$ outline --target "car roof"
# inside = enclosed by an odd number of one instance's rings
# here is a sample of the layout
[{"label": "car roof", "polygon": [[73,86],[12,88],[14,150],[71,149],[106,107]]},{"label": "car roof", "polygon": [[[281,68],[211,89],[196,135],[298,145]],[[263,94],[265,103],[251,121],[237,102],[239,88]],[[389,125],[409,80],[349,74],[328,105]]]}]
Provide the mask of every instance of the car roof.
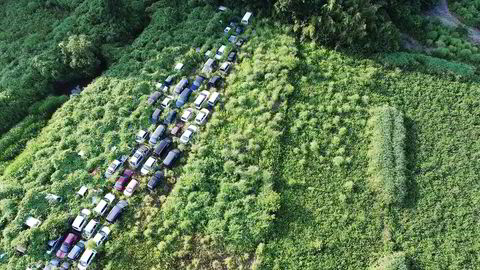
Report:
[{"label": "car roof", "polygon": [[101,229],[101,231],[103,231],[108,234],[111,232],[111,231],[108,226],[103,226]]},{"label": "car roof", "polygon": [[75,234],[71,233],[69,233],[66,238],[64,242],[70,243],[74,241],[74,240],[77,236]]},{"label": "car roof", "polygon": [[156,160],[155,158],[151,157],[149,157],[145,164],[148,166],[152,166],[153,164]]},{"label": "car roof", "polygon": [[92,220],[91,219],[85,228],[86,231],[91,230],[92,230],[94,226],[98,224],[99,222],[93,219]]},{"label": "car roof", "polygon": [[116,158],[112,163],[112,164],[119,165],[122,163],[118,160]]},{"label": "car roof", "polygon": [[82,216],[78,215],[75,219],[73,223],[72,224],[73,227],[79,227],[81,223],[82,223],[85,218]]},{"label": "car roof", "polygon": [[27,217],[27,221],[26,219],[25,224],[31,228],[38,227],[41,223],[41,221],[40,220],[30,216],[31,217]]},{"label": "car roof", "polygon": [[101,209],[103,209],[108,203],[104,200],[102,198],[102,201],[101,199],[95,208],[96,211],[101,211]]},{"label": "car roof", "polygon": [[82,262],[82,259],[85,260],[89,258],[93,253],[96,253],[96,251],[92,249],[87,249],[83,254],[81,258],[80,259]]},{"label": "car roof", "polygon": [[121,207],[122,208],[126,208],[124,207],[128,206],[128,202],[124,200],[120,200],[117,204],[117,206]]},{"label": "car roof", "polygon": [[104,197],[105,199],[111,202],[113,202],[115,198],[115,195],[111,193],[107,193]]},{"label": "car roof", "polygon": [[165,129],[165,126],[163,125],[159,125],[155,130],[154,135],[158,135],[156,136],[160,135],[161,132],[162,134]]}]

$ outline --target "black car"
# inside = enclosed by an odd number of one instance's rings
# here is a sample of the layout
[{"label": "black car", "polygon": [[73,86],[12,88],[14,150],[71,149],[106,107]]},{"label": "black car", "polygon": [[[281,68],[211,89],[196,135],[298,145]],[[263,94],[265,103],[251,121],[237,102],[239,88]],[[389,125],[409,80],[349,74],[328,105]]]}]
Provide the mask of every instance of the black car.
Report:
[{"label": "black car", "polygon": [[175,111],[170,111],[167,116],[164,120],[164,124],[167,125],[168,125],[174,122],[176,119],[177,112]]},{"label": "black car", "polygon": [[231,51],[228,55],[227,59],[230,63],[231,62],[235,61],[237,52],[235,51]]},{"label": "black car", "polygon": [[111,210],[107,216],[106,219],[109,223],[113,224],[118,218],[122,213],[123,211],[128,205],[127,201],[123,200],[120,200]]},{"label": "black car", "polygon": [[243,44],[244,44],[246,40],[244,39],[239,39],[238,41],[237,39],[236,46],[239,47],[243,46]]},{"label": "black car", "polygon": [[161,171],[157,171],[152,177],[149,181],[147,185],[147,188],[151,191],[153,191],[164,179],[164,173]]},{"label": "black car", "polygon": [[179,149],[175,149],[170,151],[164,160],[163,163],[164,166],[169,167],[173,166],[173,165],[180,155],[180,153],[181,153]]},{"label": "black car", "polygon": [[85,249],[85,242],[82,240],[76,243],[76,244],[70,251],[67,256],[68,259],[73,260],[77,259],[83,252]]},{"label": "black car", "polygon": [[175,77],[172,75],[171,75],[167,77],[164,82],[164,86],[170,86],[173,82]]},{"label": "black car", "polygon": [[61,236],[57,238],[52,240],[48,241],[47,245],[48,247],[47,254],[52,254],[61,244],[63,240],[63,236]]},{"label": "black car", "polygon": [[166,139],[161,140],[158,145],[154,148],[154,153],[156,156],[160,156],[169,148],[172,143],[172,140],[168,138],[164,138]]},{"label": "black car", "polygon": [[208,85],[209,89],[211,87],[217,87],[219,86],[221,81],[221,77],[219,76],[214,76],[209,80]]},{"label": "black car", "polygon": [[243,29],[241,26],[237,26],[239,27],[236,27],[235,32],[236,30],[237,35],[241,35],[239,34],[243,33],[244,30]]},{"label": "black car", "polygon": [[200,88],[200,87],[202,83],[205,79],[205,77],[198,75],[197,75],[194,82],[193,83],[190,88],[193,91],[195,91]]}]

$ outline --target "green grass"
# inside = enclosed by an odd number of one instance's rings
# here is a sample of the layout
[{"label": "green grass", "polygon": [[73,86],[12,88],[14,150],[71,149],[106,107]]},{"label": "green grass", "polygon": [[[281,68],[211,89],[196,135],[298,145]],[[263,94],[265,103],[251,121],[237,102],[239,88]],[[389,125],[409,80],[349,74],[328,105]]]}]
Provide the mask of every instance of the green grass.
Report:
[{"label": "green grass", "polygon": [[[466,76],[459,83],[454,77],[422,74],[415,67],[404,71],[383,66],[359,55],[351,55],[297,40],[291,34],[290,29],[272,21],[256,19],[256,35],[247,29],[250,40],[239,54],[239,59],[221,92],[222,97],[207,125],[201,129],[192,146],[186,146],[178,168],[168,171],[168,187],[173,188],[170,192],[161,189],[151,194],[145,191],[147,177],[138,177],[141,185],[124,216],[112,228],[111,236],[100,251],[91,269],[259,269],[363,269],[406,264],[413,269],[473,269],[480,264],[477,254],[478,217],[478,153],[479,85]],[[154,129],[148,119],[154,109],[146,105],[147,96],[154,90],[154,83],[170,75],[176,62],[184,62],[186,67],[178,76],[192,74],[201,67],[204,52],[226,41],[222,31],[229,18],[242,14],[244,9],[220,14],[211,6],[203,6],[194,1],[182,6],[159,2],[148,9],[151,15],[150,23],[131,45],[111,51],[112,66],[79,96],[64,103],[38,135],[15,160],[9,163],[0,179],[0,251],[8,253],[6,260],[0,263],[0,269],[20,269],[38,260],[46,261],[45,242],[66,231],[66,221],[85,207],[92,208],[91,199],[109,191],[115,177],[107,181],[99,177],[113,159],[132,150],[134,133],[141,128]],[[385,103],[404,113],[406,168],[406,191],[403,208],[385,206],[368,187],[368,150],[370,138],[366,130],[370,110]],[[20,226],[29,214],[40,218],[45,222],[38,228],[21,232]],[[72,195],[82,184],[101,191],[90,193],[86,199],[78,199]],[[50,204],[44,198],[45,193],[57,193],[65,198],[64,204]],[[15,256],[13,249],[18,243],[29,243],[28,254],[22,257]],[[465,71],[465,66],[449,68]]]},{"label": "green grass", "polygon": [[[285,138],[282,170],[276,189],[281,193],[281,207],[274,226],[276,230],[266,245],[263,257],[264,269],[364,269],[388,252],[403,251],[414,269],[474,269],[479,260],[474,254],[476,233],[475,202],[477,185],[475,158],[479,145],[468,138],[476,137],[475,124],[480,112],[476,109],[478,89],[477,83],[459,83],[418,73],[384,70],[373,62],[310,46],[301,50],[305,63],[298,78],[288,115],[290,131]],[[368,117],[367,109],[385,103],[390,104],[404,112],[406,129],[407,181],[406,208],[385,211],[367,188],[367,138],[364,126]],[[347,133],[342,136],[341,128],[346,128]],[[353,108],[345,112],[343,108]]]}]

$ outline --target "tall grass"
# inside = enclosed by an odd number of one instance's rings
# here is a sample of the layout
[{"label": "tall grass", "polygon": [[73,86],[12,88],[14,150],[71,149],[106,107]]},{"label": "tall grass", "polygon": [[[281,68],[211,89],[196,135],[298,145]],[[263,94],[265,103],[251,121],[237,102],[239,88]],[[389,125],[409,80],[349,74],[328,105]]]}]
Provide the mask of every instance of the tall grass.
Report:
[{"label": "tall grass", "polygon": [[370,112],[371,116],[367,123],[367,132],[370,137],[369,149],[367,154],[368,158],[368,165],[369,183],[372,190],[377,193],[381,202],[388,205],[393,204],[401,204],[405,196],[406,185],[405,168],[405,155],[404,151],[405,141],[405,129],[403,119],[403,113],[392,107],[386,105],[374,108]]}]

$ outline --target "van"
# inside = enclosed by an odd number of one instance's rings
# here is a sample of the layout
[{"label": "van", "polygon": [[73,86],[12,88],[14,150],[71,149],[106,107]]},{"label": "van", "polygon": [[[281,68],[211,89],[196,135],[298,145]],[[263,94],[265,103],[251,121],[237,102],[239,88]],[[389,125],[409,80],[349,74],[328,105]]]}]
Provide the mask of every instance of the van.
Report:
[{"label": "van", "polygon": [[192,90],[188,88],[185,88],[181,93],[176,102],[176,106],[177,108],[181,108],[188,100],[192,92]]},{"label": "van", "polygon": [[111,223],[112,224],[116,221],[121,214],[128,205],[127,201],[123,200],[121,200],[115,205],[109,213],[106,218],[107,222]]},{"label": "van", "polygon": [[150,136],[149,143],[153,145],[155,145],[157,143],[158,139],[160,139],[163,135],[166,129],[164,125],[160,125],[155,129],[154,133]]},{"label": "van", "polygon": [[164,160],[163,162],[164,166],[170,168],[178,158],[180,155],[180,150],[176,149],[174,149],[169,152],[167,156]]},{"label": "van", "polygon": [[81,270],[86,270],[93,260],[97,252],[96,251],[96,250],[91,249],[87,249],[83,254],[80,259],[78,265],[78,269]]},{"label": "van", "polygon": [[223,44],[217,51],[215,57],[215,58],[219,60],[220,59],[221,59],[223,55],[226,48],[225,44],[224,46]]},{"label": "van", "polygon": [[208,73],[206,74],[213,72],[215,70],[216,66],[216,62],[215,60],[210,58],[211,59],[208,59],[204,65],[204,66],[202,70],[203,73]]},{"label": "van", "polygon": [[232,65],[228,62],[226,62],[222,64],[220,68],[220,72],[225,75],[227,75],[230,70],[231,66]]},{"label": "van", "polygon": [[86,209],[83,209],[79,215],[77,216],[72,224],[72,228],[77,231],[80,232],[82,231],[85,226],[86,225],[88,216],[91,214],[90,210]]},{"label": "van", "polygon": [[161,115],[162,111],[162,110],[158,108],[152,113],[151,122],[154,124],[156,124],[158,120],[160,115]]},{"label": "van", "polygon": [[103,216],[107,209],[109,204],[113,202],[116,196],[111,193],[109,193],[104,196],[104,197],[97,205],[94,209],[93,211],[98,215]]},{"label": "van", "polygon": [[206,99],[207,99],[210,94],[208,91],[204,90],[199,94],[194,103],[194,104],[197,109],[201,109],[202,105]]},{"label": "van", "polygon": [[184,89],[186,88],[188,84],[188,80],[187,78],[183,78],[176,86],[175,88],[175,92],[176,94],[180,94],[183,90]]},{"label": "van", "polygon": [[214,92],[210,97],[208,101],[208,105],[212,107],[216,104],[219,98],[219,94],[218,92]]},{"label": "van", "polygon": [[160,156],[168,149],[172,142],[172,140],[168,138],[164,138],[166,139],[161,140],[159,144],[155,147],[154,152],[154,153],[156,156]]},{"label": "van", "polygon": [[141,169],[141,173],[142,175],[146,175],[150,173],[150,172],[154,167],[155,165],[157,160],[155,158],[151,157],[149,157],[147,161],[145,163]]},{"label": "van", "polygon": [[246,12],[244,16],[241,21],[242,24],[247,25],[250,23],[250,20],[252,16],[252,13],[250,12]]},{"label": "van", "polygon": [[90,239],[96,231],[99,228],[97,227],[101,224],[97,221],[92,219],[87,225],[83,231],[82,236],[86,239]]}]

